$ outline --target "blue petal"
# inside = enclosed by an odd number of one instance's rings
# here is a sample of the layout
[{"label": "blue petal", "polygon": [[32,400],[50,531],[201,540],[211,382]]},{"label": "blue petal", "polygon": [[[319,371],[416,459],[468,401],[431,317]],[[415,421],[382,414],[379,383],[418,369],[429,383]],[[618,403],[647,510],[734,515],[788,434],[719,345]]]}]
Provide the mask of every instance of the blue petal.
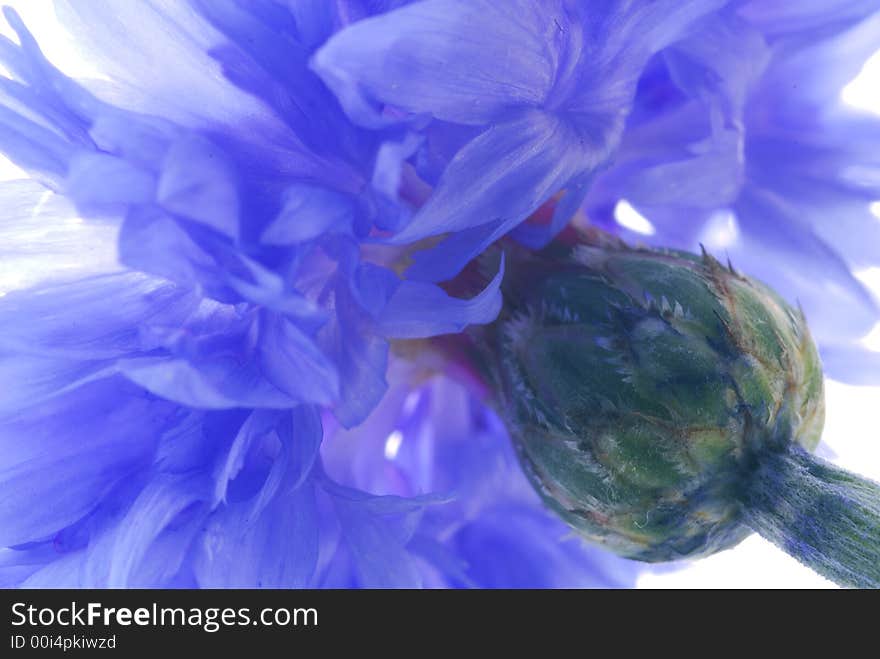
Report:
[{"label": "blue petal", "polygon": [[141,326],[139,334],[145,348],[152,348],[154,352],[134,355],[116,362],[117,370],[153,393],[201,409],[223,409],[242,406],[274,408],[286,408],[301,402],[330,403],[338,393],[338,378],[334,366],[303,331],[280,315],[264,310],[259,318],[257,311],[242,305],[237,307],[205,300],[181,322],[165,324],[158,322]]},{"label": "blue petal", "polygon": [[880,352],[870,350],[854,344],[840,344],[830,343],[819,347],[823,368],[827,376],[836,380],[850,384],[866,386],[880,386]]},{"label": "blue petal", "polygon": [[318,453],[323,435],[323,429],[320,413],[315,406],[301,406],[291,411],[290,429],[282,441],[289,441],[291,445],[291,466],[287,475],[292,488],[298,488],[309,476],[318,457]]},{"label": "blue petal", "polygon": [[[157,476],[145,487],[115,531],[107,583],[108,587],[119,588],[132,587],[132,577],[143,568],[142,563],[149,560],[155,561],[156,556],[149,555],[158,549],[153,545],[165,530],[190,506],[207,500],[208,480],[203,474],[176,475],[164,474]],[[187,551],[187,543],[175,540],[161,552],[161,560],[158,565],[154,563],[149,585],[161,583],[178,571]],[[155,574],[158,566],[160,574]]]},{"label": "blue petal", "polygon": [[118,156],[138,167],[154,172],[158,172],[171,144],[180,136],[180,128],[161,118],[136,114],[112,108],[104,108],[95,118],[90,128],[89,133],[97,147],[101,150]]},{"label": "blue petal", "polygon": [[84,153],[71,159],[65,188],[67,193],[77,204],[80,208],[93,208],[108,205],[150,203],[156,196],[156,180],[154,176],[123,159],[105,154],[93,153]]},{"label": "blue petal", "polygon": [[4,36],[0,41],[0,56],[12,74],[26,84],[18,85],[4,85],[4,90],[31,112],[46,119],[73,144],[88,146],[89,142],[86,131],[90,117],[103,105],[79,85],[59,72],[43,55],[36,41],[14,9],[10,7],[3,7],[3,15],[18,37],[19,47]]},{"label": "blue petal", "polygon": [[262,242],[272,245],[293,245],[315,239],[329,231],[346,233],[351,230],[354,213],[353,199],[340,193],[323,187],[307,184],[293,184],[284,193],[283,207],[278,217],[263,231]]},{"label": "blue petal", "polygon": [[748,95],[770,60],[771,52],[761,32],[732,12],[709,15],[695,26],[692,34],[674,44],[665,54],[665,59],[670,68],[675,83],[690,96],[699,98],[713,110],[720,110],[728,121],[733,125],[741,122]]},{"label": "blue petal", "polygon": [[392,271],[368,262],[364,262],[358,265],[353,274],[353,280],[351,286],[351,290],[358,304],[372,316],[376,316],[380,313],[399,286],[401,281]]},{"label": "blue petal", "polygon": [[22,168],[35,173],[53,184],[53,187],[60,187],[67,169],[67,164],[77,149],[49,130],[16,114],[5,107],[0,106],[0,148],[8,158]]},{"label": "blue petal", "polygon": [[[539,509],[507,504],[509,505],[482,511],[478,518],[462,527],[452,539],[458,554],[467,563],[465,574],[471,583],[483,588],[565,588],[632,587],[634,583],[632,566],[626,566],[628,562],[612,555],[603,556],[601,550],[582,547],[583,541],[571,535],[562,524]],[[607,563],[602,570],[592,561]],[[560,538],[556,542],[548,541],[550,537]],[[615,563],[621,564],[615,571]]]},{"label": "blue petal", "polygon": [[[814,26],[820,34],[811,38],[808,33],[795,33],[792,39],[777,43],[778,54],[773,59],[754,96],[762,99],[764,122],[771,118],[781,128],[796,126],[809,131],[821,140],[822,134],[817,132],[816,124],[838,108],[840,91],[857,77],[865,63],[877,50],[877,31],[880,26],[880,12],[875,4],[872,8],[873,13],[860,23],[849,19],[838,23],[830,21]],[[866,3],[861,8],[854,7],[856,13],[866,13]],[[784,85],[785,93],[780,93],[780,85]],[[791,85],[791,80],[798,80],[797,85]]]},{"label": "blue petal", "polygon": [[3,209],[3,218],[0,222],[0,293],[50,282],[59,282],[118,270],[115,227],[96,223],[86,224],[80,221],[72,205],[62,197],[53,193],[33,180],[0,182],[0,205]]},{"label": "blue petal", "polygon": [[239,230],[237,178],[235,172],[225,154],[207,139],[191,134],[174,143],[166,154],[158,185],[157,200],[167,210],[210,227],[221,233],[234,239],[238,237]]},{"label": "blue petal", "polygon": [[200,550],[194,567],[201,586],[214,587],[302,587],[308,585],[316,565],[318,548],[318,523],[312,482],[305,481],[312,470],[322,435],[320,416],[315,408],[302,407],[295,410],[285,418],[275,415],[271,421],[265,414],[255,413],[245,424],[234,442],[217,485],[222,485],[224,477],[236,475],[228,468],[240,468],[245,453],[254,445],[254,440],[274,425],[282,444],[257,494],[250,500],[229,504],[213,516],[200,541]]},{"label": "blue petal", "polygon": [[[335,287],[335,301],[336,317],[322,329],[317,338],[321,347],[337,366],[339,374],[340,390],[340,399],[334,410],[335,417],[347,427],[360,423],[372,410],[387,390],[385,378],[389,348],[387,341],[376,335],[373,317],[362,306],[359,300],[366,298],[370,307],[377,301],[352,290],[352,284],[347,278],[339,277]],[[390,288],[391,283],[387,277],[380,277],[377,282],[388,289],[374,291],[384,297]]]},{"label": "blue petal", "polygon": [[303,33],[300,21],[313,19],[329,28],[336,20],[343,21],[348,17],[336,16],[347,9],[324,3],[321,8],[297,3],[295,7],[279,7],[273,2],[252,2],[246,6],[234,0],[197,0],[192,4],[235,45],[211,49],[211,54],[224,65],[224,73],[231,82],[270,104],[308,148],[319,154],[340,157],[351,162],[364,162],[369,159],[373,137],[353,126],[327,88],[308,66],[308,58],[316,44],[310,41],[316,35]]},{"label": "blue petal", "polygon": [[[493,222],[453,233],[433,247],[414,253],[412,266],[406,271],[407,279],[432,282],[446,281],[456,276],[465,265],[477,257],[493,243],[503,237],[511,228],[502,220]],[[527,241],[530,237],[531,229],[525,229]],[[522,225],[518,225],[515,230],[521,229]],[[535,240],[541,240],[539,235]]]},{"label": "blue petal", "polygon": [[541,2],[529,0],[501,3],[479,0],[426,0],[380,16],[357,22],[333,37],[314,57],[313,66],[339,98],[349,115],[364,126],[384,124],[376,103],[390,104],[414,113],[430,113],[439,119],[470,124],[485,124],[519,107],[540,107],[551,90],[565,46],[567,19],[559,1]]},{"label": "blue petal", "polygon": [[239,126],[248,121],[258,121],[265,126],[277,130],[277,125],[259,100],[237,89],[225,80],[219,66],[207,52],[223,38],[201,18],[189,2],[177,3],[149,0],[133,3],[121,3],[110,0],[56,0],[55,9],[60,21],[76,37],[78,49],[87,55],[90,63],[111,81],[95,85],[96,91],[109,92],[116,104],[127,109],[163,117],[189,127]]},{"label": "blue petal", "polygon": [[49,543],[44,543],[35,547],[27,549],[0,549],[0,588],[7,589],[16,587],[44,566],[58,559],[57,553]]},{"label": "blue petal", "polygon": [[163,277],[187,287],[203,288],[207,295],[220,300],[227,300],[229,295],[224,275],[215,257],[201,245],[172,217],[156,207],[144,206],[131,209],[124,219],[119,237],[119,258],[122,263],[132,269]]},{"label": "blue petal", "polygon": [[306,48],[311,49],[316,47],[325,41],[333,31],[336,18],[336,8],[321,0],[300,0],[299,2],[287,4],[293,16],[299,38]]},{"label": "blue petal", "polygon": [[767,2],[763,0],[752,0],[740,9],[740,13],[750,21],[760,26],[762,30],[774,36],[790,35],[794,33],[797,37],[815,30],[812,41],[823,33],[833,33],[847,27],[877,10],[877,6],[875,0],[805,0],[797,3],[781,2]]},{"label": "blue petal", "polygon": [[388,199],[397,199],[399,192],[404,164],[406,160],[414,154],[422,144],[423,138],[415,133],[408,133],[401,141],[389,140],[382,143],[377,151],[371,183],[374,190],[378,192]]},{"label": "blue petal", "polygon": [[[607,155],[601,146],[593,147],[586,136],[564,120],[546,113],[529,112],[510,122],[495,125],[465,146],[450,163],[433,194],[408,225],[391,240],[397,244],[415,241],[430,236],[496,223],[500,226],[486,239],[490,241],[513,228],[577,175],[587,172],[604,160]],[[443,274],[453,276],[467,260],[457,259],[450,263]]]},{"label": "blue petal", "polygon": [[606,82],[599,90],[581,86],[574,90],[574,105],[580,107],[595,106],[597,100],[602,105],[615,96],[625,98],[630,92],[627,88],[641,72],[650,56],[689,35],[700,19],[732,3],[728,0],[693,0],[684,3],[677,0],[654,0],[650,2],[623,2],[579,3],[573,6],[582,26],[586,57],[577,76],[580,83],[590,80]]},{"label": "blue petal", "polygon": [[88,587],[88,583],[80,580],[85,556],[84,550],[66,555],[48,563],[42,568],[32,574],[18,586],[31,589],[43,589]]},{"label": "blue petal", "polygon": [[[253,444],[250,458],[260,459],[259,452],[270,461],[269,469],[252,469],[250,474],[237,477],[231,484],[236,491],[235,501],[248,500],[249,518],[255,518],[269,505],[279,492],[291,491],[299,487],[311,476],[313,467],[317,459],[322,437],[322,425],[319,410],[313,406],[299,406],[288,413],[277,416],[270,433],[263,435],[259,444]],[[250,487],[253,496],[247,496]]]},{"label": "blue petal", "polygon": [[194,363],[183,359],[169,358],[143,358],[124,360],[117,363],[116,368],[130,380],[157,395],[197,409],[225,409],[246,406],[272,408],[287,408],[297,403],[267,381],[257,364],[252,361],[242,364],[237,358],[229,356],[219,356]]},{"label": "blue petal", "polygon": [[581,179],[570,182],[569,187],[561,193],[561,197],[554,203],[549,223],[545,224],[530,223],[526,222],[515,228],[511,234],[520,243],[532,249],[542,249],[570,222],[582,205],[588,193],[591,176],[586,176]]},{"label": "blue petal", "polygon": [[666,162],[641,168],[637,175],[624,180],[621,195],[641,207],[669,205],[683,209],[690,208],[715,208],[735,201],[745,180],[742,134],[734,130],[723,130],[704,140],[686,145],[671,143],[671,149],[685,147],[688,152],[685,157],[672,153],[667,154]]},{"label": "blue petal", "polygon": [[10,293],[0,300],[0,348],[18,353],[88,360],[109,359],[136,353],[144,348],[140,326],[152,323],[163,326],[178,326],[196,310],[197,300],[190,292],[163,281],[137,273],[116,273],[85,278],[76,281]]},{"label": "blue petal", "polygon": [[[152,400],[117,379],[105,379],[43,404],[18,416],[0,421],[0,440],[4,461],[0,477],[0,545],[9,546],[43,539],[76,521],[90,511],[114,484],[149,464],[160,434],[174,418],[174,407],[163,401]],[[23,437],[35,438],[39,441],[22,441]],[[120,436],[119,428],[125,428],[127,432]]]},{"label": "blue petal", "polygon": [[392,296],[379,318],[379,329],[390,338],[423,338],[443,334],[459,332],[469,325],[491,323],[501,310],[502,300],[500,288],[504,273],[504,261],[502,257],[499,272],[480,294],[468,300],[453,298],[437,285],[422,282],[404,281]]},{"label": "blue petal", "polygon": [[245,504],[233,505],[211,518],[199,542],[199,548],[194,567],[199,586],[210,588],[300,588],[309,586],[316,566],[318,553],[318,524],[313,485],[307,483],[300,487],[280,493],[256,519],[251,518],[251,509]]},{"label": "blue petal", "polygon": [[728,249],[732,262],[745,273],[767,282],[793,304],[796,300],[803,307],[813,335],[819,343],[861,338],[872,328],[879,315],[877,303],[859,280],[854,277],[845,261],[801,223],[801,218],[785,200],[766,191],[752,190],[738,201],[736,211],[742,237],[741,241]]},{"label": "blue petal", "polygon": [[289,288],[281,276],[246,257],[235,254],[231,260],[241,276],[226,275],[225,278],[233,289],[247,300],[292,320],[303,329],[309,331],[316,329],[326,321],[328,314],[316,304],[298,292]]},{"label": "blue petal", "polygon": [[230,481],[234,480],[242,469],[254,443],[273,430],[278,421],[279,412],[265,410],[252,411],[237,433],[227,453],[217,465],[214,476],[214,495],[211,503],[215,508],[220,502],[225,502]]},{"label": "blue petal", "polygon": [[24,407],[40,403],[97,379],[113,374],[112,363],[108,360],[80,360],[64,359],[57,356],[31,356],[0,350],[0,383],[4,384],[6,390],[0,401],[0,415],[13,414]]},{"label": "blue petal", "polygon": [[408,499],[391,496],[374,496],[325,481],[322,486],[332,497],[335,510],[349,550],[358,572],[360,586],[367,588],[412,588],[421,586],[421,577],[418,565],[406,546],[412,538],[419,518],[425,506],[445,502],[447,498],[436,496],[425,496]]},{"label": "blue petal", "polygon": [[261,358],[262,370],[268,380],[294,400],[319,404],[329,404],[339,396],[340,384],[339,376],[334,365],[310,338],[289,321],[270,315],[265,315],[262,333],[261,348]]}]

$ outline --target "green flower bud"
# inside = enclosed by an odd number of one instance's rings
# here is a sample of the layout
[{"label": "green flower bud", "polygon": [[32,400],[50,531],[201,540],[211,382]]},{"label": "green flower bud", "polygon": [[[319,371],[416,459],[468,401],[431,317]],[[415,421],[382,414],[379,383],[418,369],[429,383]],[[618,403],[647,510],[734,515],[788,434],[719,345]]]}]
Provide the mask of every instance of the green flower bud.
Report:
[{"label": "green flower bud", "polygon": [[[808,454],[818,444],[824,419],[823,379],[818,355],[801,311],[793,308],[769,288],[722,265],[714,258],[667,250],[635,249],[597,232],[572,247],[555,246],[538,254],[509,250],[503,315],[492,327],[475,335],[484,352],[481,359],[494,385],[498,407],[508,427],[526,473],[547,505],[584,536],[626,557],[649,561],[664,561],[706,555],[736,544],[755,528],[798,556],[791,528],[802,522],[817,498],[838,496],[846,509],[852,493],[824,491],[826,479],[818,479],[785,518],[776,507],[808,464],[820,464]],[[844,583],[860,584],[812,561],[813,568]],[[871,482],[866,507],[880,490]],[[828,561],[850,560],[836,555]]]}]

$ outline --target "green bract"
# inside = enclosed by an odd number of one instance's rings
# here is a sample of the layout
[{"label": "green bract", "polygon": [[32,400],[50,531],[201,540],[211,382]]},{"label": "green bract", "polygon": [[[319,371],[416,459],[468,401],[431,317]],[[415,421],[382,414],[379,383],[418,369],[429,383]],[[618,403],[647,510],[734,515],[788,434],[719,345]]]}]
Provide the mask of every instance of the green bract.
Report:
[{"label": "green bract", "polygon": [[538,254],[510,252],[504,315],[480,340],[489,347],[499,405],[527,473],[543,499],[580,533],[624,556],[652,562],[707,554],[732,546],[750,533],[743,504],[764,454],[784,452],[792,442],[812,451],[818,443],[824,419],[823,380],[818,355],[802,315],[764,285],[723,266],[711,256],[633,248],[604,235],[594,234],[571,247],[555,247]]}]

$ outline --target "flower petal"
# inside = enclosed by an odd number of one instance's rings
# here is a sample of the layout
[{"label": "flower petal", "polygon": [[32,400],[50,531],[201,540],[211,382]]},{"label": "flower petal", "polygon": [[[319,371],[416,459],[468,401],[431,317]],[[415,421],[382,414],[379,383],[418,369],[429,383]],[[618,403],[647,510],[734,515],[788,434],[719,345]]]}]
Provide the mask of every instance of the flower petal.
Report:
[{"label": "flower petal", "polygon": [[340,388],[339,376],[334,365],[312,340],[292,323],[282,318],[272,315],[265,315],[261,342],[261,369],[266,378],[293,400],[319,404],[329,404],[338,397]]},{"label": "flower petal", "polygon": [[880,386],[880,352],[872,351],[855,344],[839,344],[832,343],[819,346],[823,369],[827,376],[841,382],[850,384],[875,387]]},{"label": "flower petal", "polygon": [[[0,471],[0,546],[10,546],[43,539],[78,520],[95,506],[108,489],[138,469],[148,466],[160,434],[174,419],[175,407],[165,402],[147,398],[140,391],[118,379],[104,379],[10,418],[0,419],[0,445],[4,458],[3,467]],[[22,441],[23,437],[38,438],[39,441]],[[119,428],[126,428],[124,435],[120,435]]]},{"label": "flower petal", "polygon": [[414,113],[429,113],[439,119],[468,124],[485,124],[518,107],[540,107],[551,90],[565,45],[567,17],[558,1],[515,0],[500,3],[483,0],[425,0],[382,15],[357,22],[331,38],[313,59],[313,67],[336,94],[351,117],[364,125],[375,126],[384,123],[375,103],[390,104]]},{"label": "flower petal", "polygon": [[[155,550],[154,544],[179,515],[194,503],[207,501],[208,480],[202,473],[181,475],[175,474],[162,474],[155,476],[142,491],[115,531],[110,556],[109,572],[106,586],[113,588],[123,588],[141,584],[132,583],[132,578],[142,567],[142,563],[150,559],[150,553]],[[166,578],[176,573],[187,551],[187,542],[174,542],[161,553],[166,564],[158,566]]]},{"label": "flower petal", "polygon": [[241,426],[224,458],[216,465],[214,476],[214,494],[211,505],[215,507],[222,502],[225,502],[230,481],[234,480],[243,467],[248,456],[255,442],[273,430],[278,421],[279,413],[267,410],[253,410]]},{"label": "flower petal", "polygon": [[[366,296],[354,294],[350,280],[339,276],[335,288],[335,301],[336,315],[319,333],[317,339],[323,350],[337,366],[339,375],[340,399],[334,409],[334,415],[346,428],[360,423],[372,410],[385,393],[387,386],[385,378],[389,349],[388,342],[375,332],[375,322],[368,310],[364,310],[361,301]],[[367,275],[377,286],[375,293],[381,298],[386,296],[393,285],[385,273],[370,269]],[[376,300],[369,299],[368,305],[378,304]],[[375,279],[369,275],[378,275]]]},{"label": "flower petal", "polygon": [[818,343],[858,340],[872,328],[880,313],[876,302],[860,281],[853,276],[847,263],[802,223],[800,217],[785,200],[763,190],[751,190],[737,202],[736,213],[742,239],[728,250],[732,262],[745,273],[765,281],[792,303],[796,301],[803,307],[812,333]]},{"label": "flower petal", "polygon": [[315,239],[328,231],[339,232],[346,232],[351,230],[354,213],[353,201],[348,197],[340,193],[323,187],[302,183],[293,185],[284,192],[284,204],[279,216],[263,231],[261,242],[272,245],[293,245]]},{"label": "flower petal", "polygon": [[412,538],[420,516],[426,506],[445,502],[449,498],[433,495],[409,498],[390,496],[374,496],[324,480],[322,486],[331,496],[347,546],[357,570],[359,586],[367,588],[412,588],[421,586],[421,575],[414,557],[405,547]]},{"label": "flower petal", "polygon": [[[576,176],[582,175],[601,163],[608,154],[599,146],[593,149],[585,136],[563,119],[541,112],[529,112],[513,121],[493,126],[464,147],[450,163],[433,194],[408,225],[390,240],[396,244],[411,242],[430,236],[493,224],[498,226],[480,242],[484,247],[517,225]],[[454,276],[470,258],[451,259],[445,268],[438,264],[439,271],[433,273],[437,281]]]},{"label": "flower petal", "polygon": [[234,357],[218,357],[194,363],[183,359],[154,357],[120,360],[115,367],[130,380],[156,395],[196,409],[216,410],[234,408],[243,406],[282,409],[297,403],[269,382],[253,361],[242,364]]},{"label": "flower petal", "polygon": [[107,206],[149,203],[156,197],[156,181],[154,176],[123,159],[105,154],[86,152],[72,158],[65,187],[68,195],[81,209],[100,209]]},{"label": "flower petal", "polygon": [[318,522],[313,485],[307,483],[298,488],[288,489],[277,495],[270,505],[254,520],[251,516],[251,509],[245,504],[233,505],[211,518],[202,536],[194,567],[199,586],[209,588],[297,588],[308,587],[316,566],[318,553]]},{"label": "flower petal", "polygon": [[83,224],[69,202],[34,181],[24,180],[0,183],[0,205],[3,209],[3,218],[0,222],[0,295],[18,288],[24,288],[46,282],[59,282],[100,273],[109,273],[118,269],[116,243],[117,230],[113,227],[100,224]]},{"label": "flower petal", "polygon": [[163,326],[178,326],[196,310],[197,300],[191,292],[158,279],[132,272],[122,272],[79,279],[71,282],[12,292],[0,299],[0,349],[27,354],[86,360],[108,359],[133,354],[145,348],[140,328],[151,323]]},{"label": "flower petal", "polygon": [[472,324],[484,324],[492,322],[501,310],[502,300],[500,288],[504,273],[504,262],[503,257],[498,273],[482,292],[468,300],[453,298],[437,285],[422,282],[404,281],[397,289],[385,307],[379,319],[379,328],[388,338],[421,338],[457,332]]},{"label": "flower petal", "polygon": [[[464,525],[452,539],[456,553],[466,561],[465,576],[475,585],[482,588],[588,588],[633,587],[634,573],[631,562],[606,553],[595,547],[587,547],[577,538],[568,533],[564,525],[538,508],[508,504],[482,511],[478,518]],[[603,570],[598,567],[604,562]]]},{"label": "flower petal", "polygon": [[119,236],[119,258],[122,263],[132,269],[163,277],[183,286],[204,289],[209,296],[222,300],[228,299],[229,293],[224,281],[224,275],[214,255],[205,249],[170,215],[153,206],[131,208],[124,219]]},{"label": "flower petal", "polygon": [[239,204],[236,173],[224,153],[207,139],[191,134],[179,140],[172,145],[165,157],[158,185],[157,200],[167,210],[210,227],[236,240],[239,233]]},{"label": "flower petal", "polygon": [[[256,117],[263,121],[268,117],[265,107],[255,98],[237,89],[225,80],[219,66],[209,55],[211,48],[222,43],[223,37],[204,20],[189,3],[177,3],[164,0],[145,0],[135,3],[119,3],[112,0],[58,0],[55,5],[59,19],[71,33],[76,35],[77,45],[101,74],[110,78],[113,102],[130,110],[162,116],[187,126],[232,126]],[[103,86],[95,85],[96,93],[108,92],[106,81]],[[95,81],[84,81],[89,86]]]}]

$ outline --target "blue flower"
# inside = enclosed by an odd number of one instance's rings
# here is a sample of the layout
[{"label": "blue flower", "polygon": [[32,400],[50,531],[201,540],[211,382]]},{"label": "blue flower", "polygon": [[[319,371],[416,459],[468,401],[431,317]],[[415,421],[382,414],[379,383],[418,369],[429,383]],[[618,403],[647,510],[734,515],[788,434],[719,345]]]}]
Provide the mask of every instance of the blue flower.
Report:
[{"label": "blue flower", "polygon": [[[202,66],[223,69],[227,81],[193,82],[193,102],[203,88],[205,105],[155,114],[155,99],[124,97],[125,108],[109,103],[52,67],[13,10],[4,11],[21,44],[3,40],[2,53],[14,79],[3,80],[2,146],[7,156],[45,184],[43,190],[16,182],[3,187],[5,204],[22,208],[18,226],[10,227],[10,240],[32,249],[33,235],[23,231],[41,206],[44,226],[69,224],[62,213],[44,202],[62,195],[100,232],[93,246],[106,253],[104,269],[52,272],[3,297],[4,330],[0,334],[4,379],[20,383],[3,404],[4,492],[9,492],[1,526],[9,561],[40,569],[36,555],[56,559],[29,582],[116,585],[179,583],[219,584],[228,577],[240,585],[306,585],[315,571],[317,528],[314,495],[322,407],[345,427],[361,423],[383,395],[390,339],[426,337],[493,320],[500,307],[500,271],[489,286],[470,299],[453,298],[435,284],[405,281],[392,269],[399,255],[388,249],[371,259],[367,254],[372,232],[392,228],[404,211],[382,190],[411,148],[398,131],[366,132],[350,124],[328,90],[306,66],[312,46],[326,35],[309,32],[337,20],[318,4],[300,16],[269,11],[269,3],[247,11],[230,1],[166,8],[148,3],[112,8],[76,2],[61,7],[89,26],[86,35],[140,18],[174,35],[170,55],[179,55],[211,29],[223,43],[199,54]],[[266,533],[282,533],[286,542],[274,542],[280,563],[256,564],[250,577],[226,575],[217,543],[228,551],[250,542],[261,557]],[[271,515],[302,509],[290,537]],[[66,243],[62,250],[74,264],[89,264],[89,253]],[[243,489],[247,506],[231,506],[225,491],[230,482]],[[154,556],[172,526],[176,531],[167,556]],[[134,74],[147,56],[125,46]],[[14,448],[30,433],[37,438],[32,455]],[[354,518],[372,516],[370,507],[354,506]],[[51,257],[54,235],[35,261]],[[230,103],[228,117],[207,100]],[[200,546],[212,559],[191,555],[189,546]],[[66,505],[44,506],[62,496]],[[46,515],[25,515],[38,506]],[[418,510],[419,500],[400,505]]]},{"label": "blue flower", "polygon": [[[81,214],[118,222],[118,258],[124,266],[171,280],[221,304],[194,309],[193,321],[151,330],[150,356],[131,354],[124,368],[132,379],[153,392],[188,405],[219,409],[238,405],[279,408],[304,403],[331,405],[349,426],[362,420],[381,395],[388,338],[416,333],[425,336],[493,319],[500,304],[496,283],[469,303],[451,299],[439,288],[401,281],[388,267],[361,259],[359,246],[374,227],[394,223],[396,210],[371,183],[373,162],[392,169],[398,162],[379,159],[384,137],[364,133],[347,123],[327,90],[305,66],[307,46],[283,32],[284,23],[270,26],[230,2],[203,5],[202,13],[247,46],[218,48],[213,55],[228,69],[245,60],[263,72],[256,80],[315,99],[309,104],[264,91],[278,109],[260,108],[260,113],[239,125],[221,126],[208,116],[184,124],[115,108],[59,73],[46,61],[13,11],[6,15],[21,37],[21,49],[5,43],[10,68],[22,79],[4,85],[12,106],[25,106],[21,111],[6,110],[6,151],[15,162],[34,171],[76,203]],[[71,5],[94,24],[116,17],[91,2]],[[300,64],[285,58],[283,70],[276,70],[280,52],[303,50]],[[398,330],[393,313],[406,305],[406,316]],[[256,38],[273,29],[281,31],[273,40]],[[203,20],[190,29],[206,29]],[[151,9],[134,9],[134,16]]]},{"label": "blue flower", "polygon": [[58,1],[57,14],[104,76],[98,80],[71,80],[48,61],[14,10],[3,11],[19,42],[0,36],[0,59],[11,77],[0,79],[0,151],[32,177],[0,185],[0,383],[0,584],[34,586],[300,587],[309,586],[629,586],[640,568],[572,539],[527,486],[495,415],[418,341],[495,320],[504,268],[475,277],[489,285],[474,288],[468,263],[506,234],[532,248],[548,243],[583,209],[591,222],[614,229],[614,209],[625,199],[651,219],[661,243],[692,248],[723,218],[734,217],[741,241],[727,245],[737,264],[803,301],[833,376],[865,380],[873,374],[855,342],[878,318],[876,303],[852,275],[852,267],[878,264],[869,203],[877,198],[876,120],[834,105],[838,93],[866,58],[878,25],[875,2],[804,2],[796,8],[760,2],[643,0],[482,2],[464,0],[301,2],[217,0]]}]

